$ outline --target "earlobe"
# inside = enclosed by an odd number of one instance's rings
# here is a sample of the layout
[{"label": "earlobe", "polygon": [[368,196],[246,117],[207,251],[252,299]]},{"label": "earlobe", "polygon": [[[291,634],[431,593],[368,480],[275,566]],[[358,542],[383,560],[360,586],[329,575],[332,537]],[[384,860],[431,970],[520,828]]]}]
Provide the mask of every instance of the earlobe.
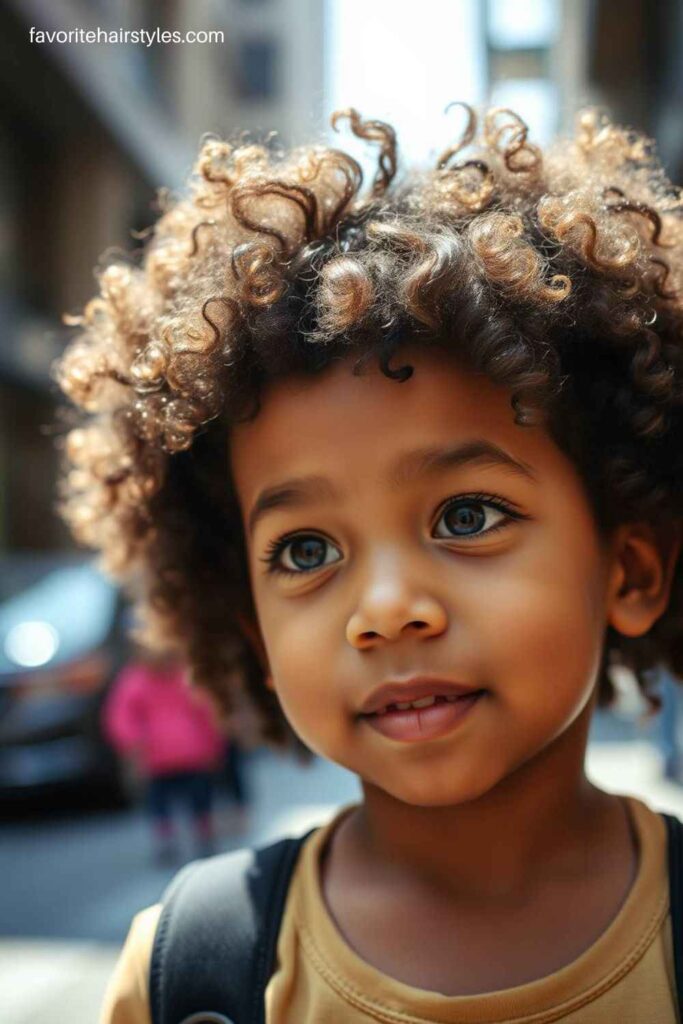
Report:
[{"label": "earlobe", "polygon": [[635,637],[644,635],[664,612],[668,604],[673,576],[681,546],[681,523],[666,529],[657,530],[647,522],[621,525],[616,531],[614,543],[614,567],[607,621],[622,635]]}]

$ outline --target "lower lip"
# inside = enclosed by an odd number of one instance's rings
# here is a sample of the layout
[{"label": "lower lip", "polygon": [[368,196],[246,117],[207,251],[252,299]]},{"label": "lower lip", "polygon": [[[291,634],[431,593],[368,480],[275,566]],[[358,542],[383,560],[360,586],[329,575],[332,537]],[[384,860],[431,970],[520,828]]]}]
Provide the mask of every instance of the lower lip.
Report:
[{"label": "lower lip", "polygon": [[416,741],[436,738],[446,733],[466,716],[485,693],[481,691],[470,696],[460,698],[456,701],[438,702],[426,708],[388,711],[382,715],[375,714],[362,716],[369,726],[389,738],[405,741]]}]

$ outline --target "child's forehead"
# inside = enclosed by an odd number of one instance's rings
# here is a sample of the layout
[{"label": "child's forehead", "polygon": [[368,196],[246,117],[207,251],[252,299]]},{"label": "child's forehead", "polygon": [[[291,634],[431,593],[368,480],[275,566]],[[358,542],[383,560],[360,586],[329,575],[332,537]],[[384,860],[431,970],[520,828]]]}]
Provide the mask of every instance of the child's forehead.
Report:
[{"label": "child's forehead", "polygon": [[254,422],[265,430],[267,424],[279,420],[296,421],[302,425],[315,422],[320,425],[325,419],[331,424],[344,422],[347,428],[353,426],[357,417],[369,425],[374,421],[379,424],[410,413],[414,419],[445,417],[449,420],[470,417],[477,411],[482,417],[514,425],[509,388],[493,381],[485,374],[468,369],[454,356],[440,350],[404,346],[390,360],[391,373],[409,366],[412,372],[406,381],[393,379],[380,368],[376,357],[357,367],[357,357],[351,356],[335,360],[325,370],[312,374],[297,373],[269,383],[262,392],[261,408]]},{"label": "child's forehead", "polygon": [[410,378],[401,382],[387,377],[375,362],[368,363],[359,375],[353,374],[354,359],[340,360],[315,376],[296,375],[272,383],[264,390],[260,410],[254,419],[231,428],[231,465],[238,485],[248,480],[254,487],[257,480],[286,477],[289,473],[304,473],[324,467],[331,472],[351,464],[370,472],[381,466],[388,468],[405,453],[437,446],[448,447],[476,440],[488,441],[529,466],[559,452],[543,427],[515,424],[510,390],[437,351],[402,348],[391,361],[392,370],[407,365],[414,367]]}]

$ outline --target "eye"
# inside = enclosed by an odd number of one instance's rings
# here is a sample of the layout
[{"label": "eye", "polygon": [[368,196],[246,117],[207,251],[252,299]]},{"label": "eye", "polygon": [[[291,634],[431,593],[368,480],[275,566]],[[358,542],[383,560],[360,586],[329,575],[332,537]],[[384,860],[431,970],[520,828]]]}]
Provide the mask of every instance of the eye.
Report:
[{"label": "eye", "polygon": [[[477,537],[490,534],[503,528],[513,519],[526,518],[496,496],[477,494],[450,499],[443,508],[435,527],[435,536],[448,539],[456,538]],[[493,511],[493,524],[482,530],[485,525]]]},{"label": "eye", "polygon": [[284,537],[271,543],[265,557],[260,559],[268,564],[268,572],[296,575],[310,572],[339,561],[342,556],[338,549],[322,536],[315,534],[299,534],[294,536]]}]

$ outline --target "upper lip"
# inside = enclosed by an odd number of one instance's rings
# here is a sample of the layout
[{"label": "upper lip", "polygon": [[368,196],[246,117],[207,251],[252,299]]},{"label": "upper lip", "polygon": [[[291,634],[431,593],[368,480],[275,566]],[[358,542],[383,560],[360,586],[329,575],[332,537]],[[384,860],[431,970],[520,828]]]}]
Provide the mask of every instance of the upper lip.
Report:
[{"label": "upper lip", "polygon": [[480,691],[482,687],[474,687],[452,682],[443,678],[428,676],[415,676],[400,682],[396,681],[383,684],[371,692],[359,711],[360,715],[371,714],[393,703],[409,702],[433,695],[438,696],[463,695]]}]

